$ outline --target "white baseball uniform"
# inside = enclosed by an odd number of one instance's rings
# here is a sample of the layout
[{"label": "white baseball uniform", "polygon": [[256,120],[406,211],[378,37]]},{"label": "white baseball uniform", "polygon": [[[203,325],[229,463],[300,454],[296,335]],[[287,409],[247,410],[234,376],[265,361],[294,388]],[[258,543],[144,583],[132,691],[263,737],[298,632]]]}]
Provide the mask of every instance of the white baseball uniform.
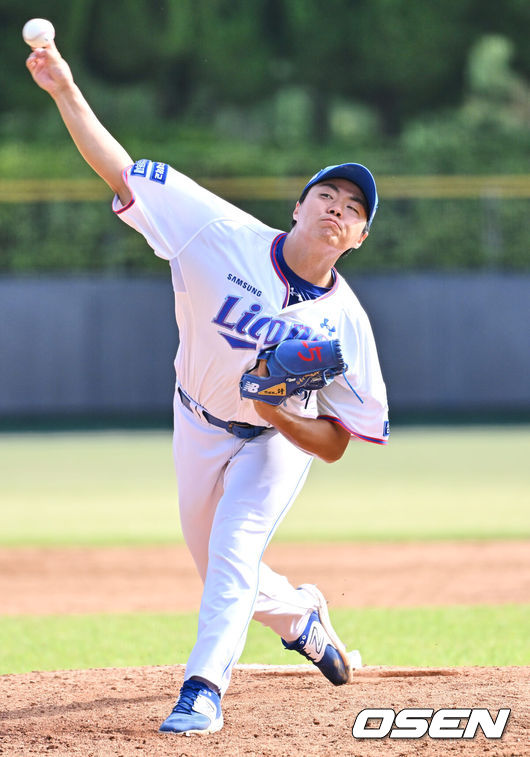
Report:
[{"label": "white baseball uniform", "polygon": [[339,338],[348,370],[306,401],[292,396],[286,405],[292,412],[330,419],[349,431],[352,439],[385,444],[388,436],[387,396],[369,321],[350,287],[335,270],[333,286],[315,299],[304,300],[304,288],[318,290],[289,272],[281,253],[285,234],[271,228],[162,163],[140,160],[126,170],[125,177],[133,197],[126,207],[114,197],[113,210],[130,226],[142,233],[157,255],[170,262],[180,342],[175,362],[177,382],[174,403],[174,451],[183,533],[204,583],[197,640],[187,664],[186,677],[199,676],[215,684],[224,694],[245,642],[249,622],[253,616],[290,642],[299,637],[314,599],[261,562],[264,549],[304,483],[313,458],[270,427],[253,438],[239,438],[220,426],[230,421],[264,427],[250,400],[239,399],[239,378],[256,364],[257,349],[290,338]]}]

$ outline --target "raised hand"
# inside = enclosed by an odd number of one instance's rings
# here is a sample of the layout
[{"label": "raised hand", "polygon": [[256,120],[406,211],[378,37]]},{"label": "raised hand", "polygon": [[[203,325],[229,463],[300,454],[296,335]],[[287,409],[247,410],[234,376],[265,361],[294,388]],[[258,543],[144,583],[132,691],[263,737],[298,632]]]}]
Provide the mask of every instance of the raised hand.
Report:
[{"label": "raised hand", "polygon": [[55,45],[54,41],[50,41],[45,47],[35,49],[29,56],[26,61],[26,65],[37,85],[54,97],[63,90],[69,87],[73,84],[73,79],[70,68],[66,61],[62,58]]},{"label": "raised hand", "polygon": [[70,68],[58,51],[54,42],[50,41],[43,47],[37,48],[27,57],[26,65],[37,85],[51,95],[71,136],[83,158],[120,198],[122,205],[127,205],[132,197],[131,193],[123,177],[123,170],[133,162],[126,151],[104,127],[94,114],[81,92],[74,82]]}]

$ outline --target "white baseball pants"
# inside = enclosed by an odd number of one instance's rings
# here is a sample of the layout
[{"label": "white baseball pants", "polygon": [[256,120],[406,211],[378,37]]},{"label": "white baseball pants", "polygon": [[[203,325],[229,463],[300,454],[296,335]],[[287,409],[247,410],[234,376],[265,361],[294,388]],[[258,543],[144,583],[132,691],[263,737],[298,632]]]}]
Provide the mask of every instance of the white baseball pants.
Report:
[{"label": "white baseball pants", "polygon": [[244,440],[208,424],[198,410],[192,411],[183,406],[176,392],[174,407],[175,423],[173,448],[178,482],[180,515],[183,534],[204,584],[199,616],[197,640],[187,663],[185,679],[198,676],[216,685],[223,695],[228,686],[233,665],[237,662],[244,646],[250,621],[253,617],[288,641],[294,640],[302,633],[308,613],[315,601],[302,590],[296,590],[286,578],[276,573],[261,561],[265,548],[305,482],[313,457],[295,447],[276,430],[268,430],[251,440]]}]

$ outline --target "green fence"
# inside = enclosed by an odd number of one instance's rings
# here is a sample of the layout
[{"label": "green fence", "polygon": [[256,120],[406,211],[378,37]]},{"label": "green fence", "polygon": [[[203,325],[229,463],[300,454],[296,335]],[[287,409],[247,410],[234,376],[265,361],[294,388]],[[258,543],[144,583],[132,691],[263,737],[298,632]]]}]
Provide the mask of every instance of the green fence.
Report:
[{"label": "green fence", "polygon": [[[479,269],[528,270],[530,263],[527,227],[529,211],[530,175],[507,175],[503,176],[383,176],[377,178],[381,201],[372,234],[358,254],[351,255],[343,264],[347,270],[380,271],[403,270],[474,270]],[[115,272],[160,270],[160,261],[148,253],[142,238],[118,222],[110,211],[110,192],[99,179],[0,180],[0,273],[110,270]],[[289,228],[293,205],[308,177],[232,177],[197,180],[205,186],[277,228]]]}]

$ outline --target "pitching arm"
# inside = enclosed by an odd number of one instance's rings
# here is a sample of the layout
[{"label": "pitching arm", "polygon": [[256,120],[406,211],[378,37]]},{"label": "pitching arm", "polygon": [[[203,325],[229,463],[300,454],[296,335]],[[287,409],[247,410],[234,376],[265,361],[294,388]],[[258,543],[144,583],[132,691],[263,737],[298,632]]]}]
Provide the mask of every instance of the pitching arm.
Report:
[{"label": "pitching arm", "polygon": [[104,127],[93,112],[73,79],[69,66],[59,53],[53,41],[45,47],[34,50],[27,59],[26,65],[37,85],[49,93],[54,100],[65,124],[73,140],[84,159],[119,197],[122,204],[126,205],[131,198],[131,194],[121,174],[133,161],[126,151]]},{"label": "pitching arm", "polygon": [[344,453],[350,439],[350,434],[339,425],[327,420],[297,416],[287,411],[281,406],[273,406],[260,401],[254,401],[254,406],[257,412],[263,420],[271,424],[295,445],[303,450],[320,458],[329,464],[340,459]]}]

